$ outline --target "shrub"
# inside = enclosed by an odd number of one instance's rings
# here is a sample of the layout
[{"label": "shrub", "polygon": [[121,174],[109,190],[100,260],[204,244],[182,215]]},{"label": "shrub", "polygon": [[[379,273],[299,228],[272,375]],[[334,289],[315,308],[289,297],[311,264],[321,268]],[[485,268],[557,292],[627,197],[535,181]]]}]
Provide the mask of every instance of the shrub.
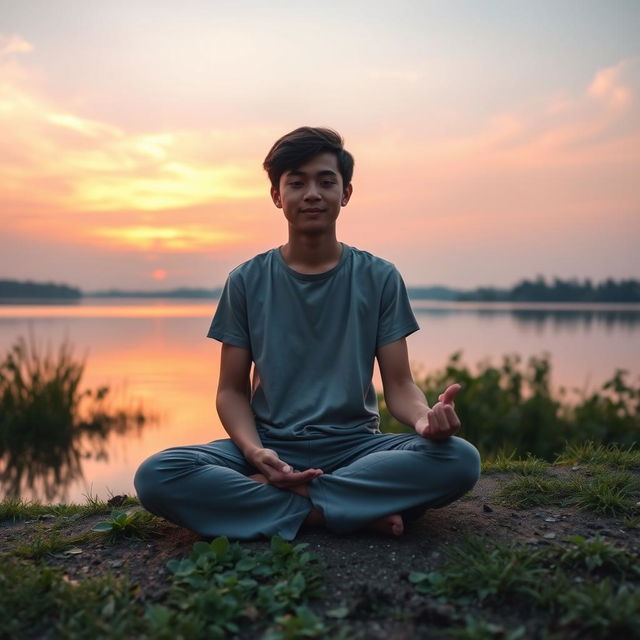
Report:
[{"label": "shrub", "polygon": [[[452,355],[443,369],[416,379],[417,383],[432,404],[436,402],[439,393],[455,381],[464,387],[456,398],[456,410],[462,422],[461,436],[475,444],[483,455],[491,457],[499,452],[512,453],[519,457],[529,454],[550,460],[568,444],[591,440],[628,446],[637,440],[640,429],[640,385],[635,387],[627,383],[627,373],[618,371],[596,391],[580,396],[576,405],[566,402],[564,389],[554,394],[551,385],[551,366],[549,356],[530,357],[525,363],[518,355],[504,355],[501,366],[495,366],[488,362],[481,362],[474,373],[463,361],[459,352]],[[391,416],[380,395],[381,431],[400,432],[409,430]]]}]

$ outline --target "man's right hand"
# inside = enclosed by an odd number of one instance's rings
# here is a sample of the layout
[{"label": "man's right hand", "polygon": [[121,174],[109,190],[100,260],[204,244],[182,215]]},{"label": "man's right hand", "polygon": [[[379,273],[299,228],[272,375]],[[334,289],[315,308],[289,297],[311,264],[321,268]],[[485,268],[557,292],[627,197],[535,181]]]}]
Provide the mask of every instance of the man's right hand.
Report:
[{"label": "man's right hand", "polygon": [[282,489],[291,489],[298,486],[306,484],[323,473],[321,469],[308,469],[304,471],[296,471],[288,464],[280,459],[276,452],[270,449],[264,448],[257,448],[245,454],[247,461],[266,477],[268,483]]}]

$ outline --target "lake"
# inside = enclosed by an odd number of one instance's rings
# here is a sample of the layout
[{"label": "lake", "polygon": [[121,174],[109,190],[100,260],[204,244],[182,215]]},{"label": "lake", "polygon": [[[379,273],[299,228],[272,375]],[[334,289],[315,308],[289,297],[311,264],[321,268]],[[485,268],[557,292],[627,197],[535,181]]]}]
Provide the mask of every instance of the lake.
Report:
[{"label": "lake", "polygon": [[[83,299],[78,305],[0,305],[0,353],[2,357],[19,336],[32,337],[37,344],[56,350],[65,339],[71,342],[75,355],[87,357],[83,387],[110,386],[118,403],[133,406],[139,403],[157,417],[152,423],[123,435],[110,435],[105,451],[98,455],[88,447],[83,453],[82,476],[61,489],[52,500],[81,501],[88,492],[105,499],[111,494],[133,493],[132,477],[139,463],[150,454],[169,446],[206,442],[225,435],[214,408],[221,345],[204,337],[217,302],[208,300]],[[412,364],[417,371],[428,372],[440,368],[455,351],[463,351],[463,360],[471,365],[488,358],[497,364],[505,354],[517,353],[524,357],[546,353],[551,356],[553,386],[582,389],[594,388],[610,377],[618,367],[629,371],[636,382],[640,374],[640,305],[624,305],[461,303],[414,301],[413,306],[422,330],[408,338]],[[34,492],[24,492],[26,498],[34,497]],[[380,387],[378,373],[373,381]]]}]

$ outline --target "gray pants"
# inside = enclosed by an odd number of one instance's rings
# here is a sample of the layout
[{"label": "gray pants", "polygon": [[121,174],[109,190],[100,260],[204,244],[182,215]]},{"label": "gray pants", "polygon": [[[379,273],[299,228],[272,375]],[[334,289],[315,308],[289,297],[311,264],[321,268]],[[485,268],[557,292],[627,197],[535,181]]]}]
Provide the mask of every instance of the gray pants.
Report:
[{"label": "gray pants", "polygon": [[154,455],[142,463],[135,476],[135,487],[142,505],[150,511],[207,538],[222,536],[244,540],[276,535],[288,540],[293,539],[312,508],[322,510],[328,528],[334,532],[347,533],[360,529],[377,518],[394,513],[409,515],[448,504],[459,498],[476,484],[480,471],[480,459],[477,450],[465,440],[455,437],[438,442],[413,434],[374,434],[368,432],[294,440],[273,440],[262,437],[263,446],[275,450],[281,459],[297,470],[320,468],[325,472],[308,484],[309,498],[252,480],[246,476],[257,473],[230,439],[224,439],[201,445],[171,448]]}]

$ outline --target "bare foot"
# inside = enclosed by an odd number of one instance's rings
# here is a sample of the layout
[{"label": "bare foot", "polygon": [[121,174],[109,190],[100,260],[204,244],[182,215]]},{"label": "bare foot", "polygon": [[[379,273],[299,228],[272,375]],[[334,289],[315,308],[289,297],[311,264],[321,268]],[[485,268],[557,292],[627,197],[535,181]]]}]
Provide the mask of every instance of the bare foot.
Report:
[{"label": "bare foot", "polygon": [[325,524],[324,516],[321,510],[313,508],[309,513],[303,523],[303,525],[317,526],[321,526]]},{"label": "bare foot", "polygon": [[397,514],[392,514],[374,520],[368,527],[369,529],[388,535],[399,536],[403,534],[404,530],[404,523],[401,515]]}]

